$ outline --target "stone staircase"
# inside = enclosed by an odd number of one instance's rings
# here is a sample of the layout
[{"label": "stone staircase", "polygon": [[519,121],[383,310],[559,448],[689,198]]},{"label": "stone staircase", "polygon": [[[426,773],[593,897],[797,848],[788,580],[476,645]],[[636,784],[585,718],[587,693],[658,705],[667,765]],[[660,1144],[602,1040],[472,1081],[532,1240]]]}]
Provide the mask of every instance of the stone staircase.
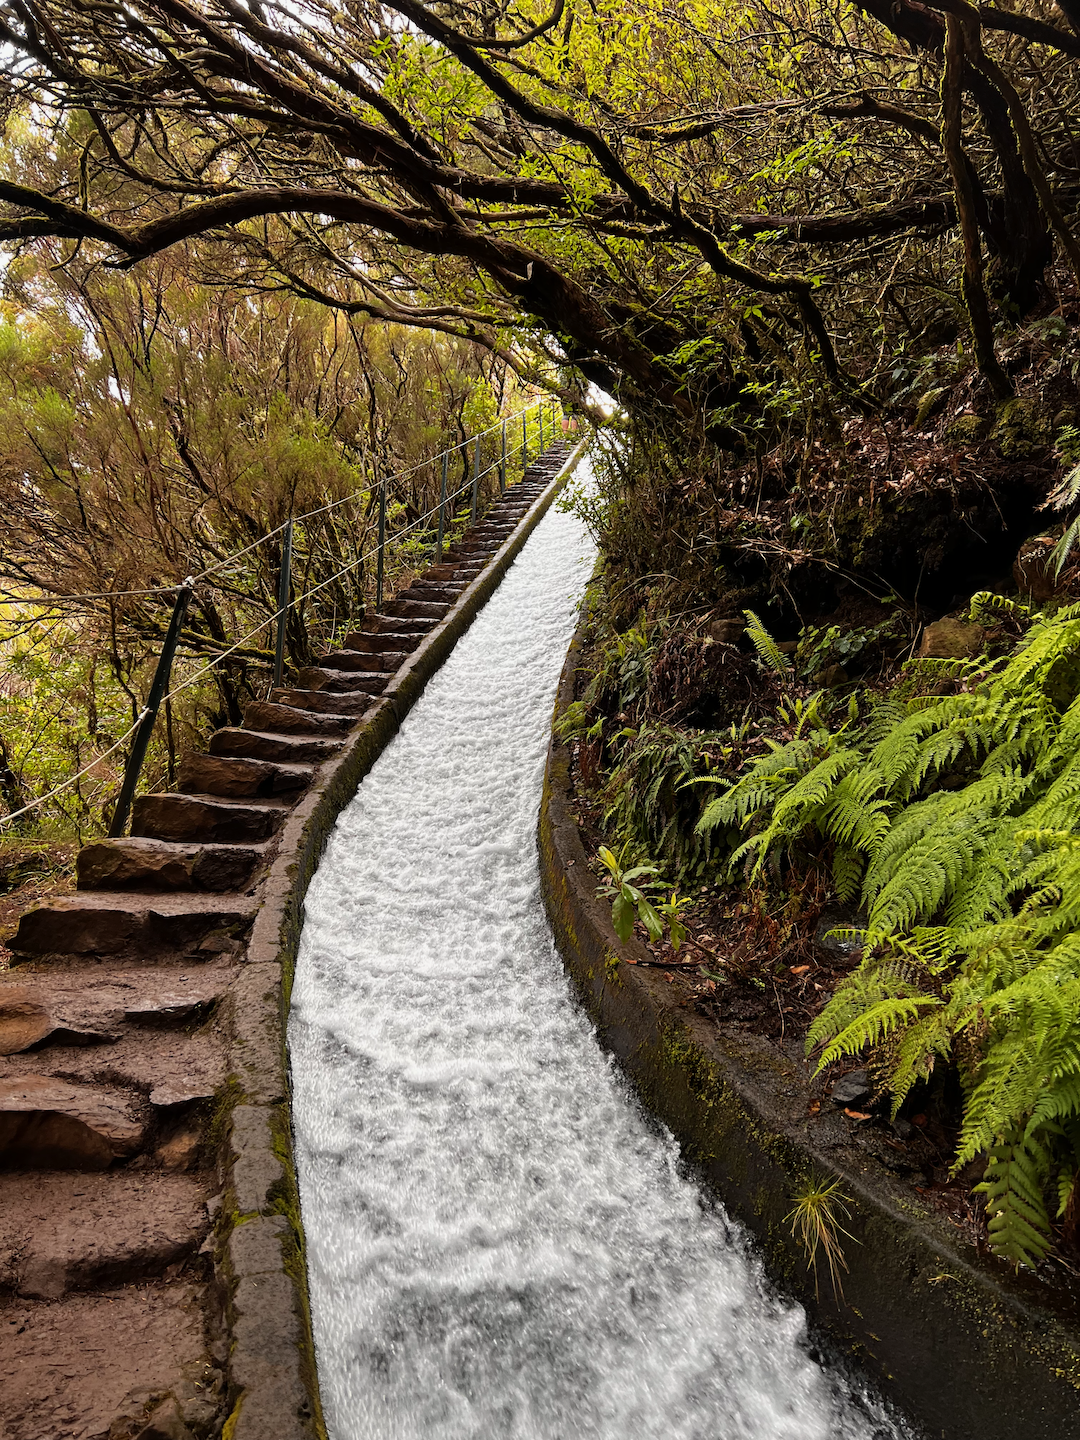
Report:
[{"label": "stone staircase", "polygon": [[216,731],[204,752],[184,756],[174,793],[137,796],[129,838],[93,840],[77,856],[77,890],[27,911],[11,944],[16,964],[0,977],[0,1310],[6,1340],[0,1351],[0,1438],[13,1440],[199,1440],[219,1434],[239,1391],[230,1369],[231,1286],[222,1253],[229,1228],[220,1214],[226,1175],[222,1127],[231,1109],[229,998],[242,982],[247,945],[269,867],[279,853],[281,829],[296,805],[403,663],[482,571],[565,462],[568,452],[559,445],[545,453],[465,537],[332,652],[245,710],[243,726]]}]

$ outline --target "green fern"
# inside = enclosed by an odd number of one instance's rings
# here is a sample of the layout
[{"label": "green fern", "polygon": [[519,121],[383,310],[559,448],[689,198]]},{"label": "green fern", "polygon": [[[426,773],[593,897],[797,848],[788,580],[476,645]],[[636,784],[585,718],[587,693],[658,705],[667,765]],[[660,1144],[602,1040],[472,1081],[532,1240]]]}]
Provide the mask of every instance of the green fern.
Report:
[{"label": "green fern", "polygon": [[789,659],[779,648],[756,614],[750,610],[745,610],[744,614],[747,620],[747,633],[765,667],[784,680],[790,679],[791,667]]},{"label": "green fern", "polygon": [[981,591],[972,596],[969,608],[969,617],[973,623],[994,624],[1005,618],[1028,623],[1034,618],[1031,607],[1007,597],[986,591]]},{"label": "green fern", "polygon": [[990,1241],[996,1253],[1018,1265],[1035,1263],[1049,1251],[1049,1219],[1043,1193],[1044,1177],[1049,1163],[1042,1145],[1010,1135],[990,1151],[985,1180],[975,1188],[985,1194]]},{"label": "green fern", "polygon": [[966,1101],[955,1167],[987,1154],[985,1182],[991,1245],[1013,1264],[1036,1265],[1051,1245],[1048,1195],[1071,1196],[1080,1168],[1080,605],[1034,618],[1009,601],[976,595],[972,613],[1005,615],[1030,622],[1013,655],[1001,661],[961,662],[945,671],[963,687],[957,695],[903,697],[903,685],[855,730],[850,721],[833,733],[820,726],[760,758],[705,810],[697,827],[703,835],[723,824],[747,837],[732,848],[731,864],[752,856],[757,876],[774,854],[830,850],[837,894],[866,908],[862,962],[839,987],[810,1030],[809,1045],[821,1048],[820,1063],[872,1051],[897,1108],[938,1061],[957,1065]]}]

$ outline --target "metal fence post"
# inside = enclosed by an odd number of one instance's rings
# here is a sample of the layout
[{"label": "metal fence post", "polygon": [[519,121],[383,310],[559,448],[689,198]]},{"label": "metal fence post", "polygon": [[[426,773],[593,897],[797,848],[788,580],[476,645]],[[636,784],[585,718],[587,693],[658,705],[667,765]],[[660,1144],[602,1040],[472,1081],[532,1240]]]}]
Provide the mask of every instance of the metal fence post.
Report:
[{"label": "metal fence post", "polygon": [[501,447],[500,470],[500,494],[505,493],[506,483],[506,456],[507,448],[506,425],[506,420],[503,418],[501,426]]},{"label": "metal fence post", "polygon": [[134,795],[159,709],[168,688],[172,664],[183,623],[193,591],[194,580],[189,576],[179,588],[145,707],[135,730],[120,792],[112,817],[108,833],[109,839],[123,836]]},{"label": "metal fence post", "polygon": [[480,446],[481,440],[478,434],[474,446],[473,471],[470,506],[470,528],[475,525],[476,521],[478,486],[479,474]]},{"label": "metal fence post", "polygon": [[539,437],[539,453],[542,454],[544,447],[544,403],[542,399],[538,405]]},{"label": "metal fence post", "polygon": [[448,475],[449,451],[444,450],[442,458],[442,466],[440,495],[438,513],[438,534],[436,552],[436,563],[441,562],[443,550],[445,511]]},{"label": "metal fence post", "polygon": [[527,409],[522,412],[523,443],[522,447],[523,465],[523,470],[527,468],[528,454]]},{"label": "metal fence post", "polygon": [[291,565],[293,522],[291,517],[287,522],[283,533],[282,542],[277,605],[278,610],[276,636],[273,681],[275,687],[281,687],[283,676],[286,628],[291,589]]},{"label": "metal fence post", "polygon": [[386,522],[387,481],[384,476],[380,486],[378,530],[377,571],[376,590],[376,612],[381,611],[383,602],[384,574],[384,557]]}]

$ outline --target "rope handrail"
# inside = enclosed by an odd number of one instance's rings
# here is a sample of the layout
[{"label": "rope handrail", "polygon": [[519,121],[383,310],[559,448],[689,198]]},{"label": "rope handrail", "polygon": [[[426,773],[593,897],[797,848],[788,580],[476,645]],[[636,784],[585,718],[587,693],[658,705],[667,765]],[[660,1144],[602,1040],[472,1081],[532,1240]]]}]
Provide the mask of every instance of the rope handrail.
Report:
[{"label": "rope handrail", "polygon": [[130,728],[115,742],[81,770],[48,793],[35,799],[16,811],[0,816],[0,825],[7,824],[36,809],[69,789],[110,755],[122,746],[128,739],[132,737],[149,715],[149,710],[144,708]]},{"label": "rope handrail", "polygon": [[171,594],[177,589],[177,585],[172,585],[130,590],[87,592],[79,594],[44,596],[17,595],[0,592],[0,605],[5,604],[36,605],[48,610],[54,605],[100,599],[114,599],[132,597],[142,597],[160,594]]},{"label": "rope handrail", "polygon": [[[297,596],[292,597],[226,649],[215,654],[199,669],[180,683],[165,690],[186,607],[196,585],[229,563],[249,553],[267,540],[287,530],[298,519],[309,519],[328,508],[290,519],[247,547],[197,575],[189,576],[178,584],[140,591],[120,592],[99,592],[90,596],[52,597],[57,603],[84,598],[119,598],[124,595],[174,594],[176,598],[170,629],[158,661],[158,669],[148,702],[129,729],[117,740],[74,775],[52,790],[13,812],[0,816],[0,826],[9,824],[74,787],[80,780],[132,738],[136,736],[109,835],[120,834],[126,817],[125,792],[129,804],[134,783],[159,707],[191,688],[260,632],[279,622],[295,607],[299,606],[375,555],[382,555],[388,543],[399,542],[437,514],[445,514],[447,506],[470,490],[475,494],[481,479],[504,467],[506,460],[524,450],[527,464],[527,440],[504,449],[499,459],[481,471],[474,459],[473,472],[462,485],[404,528],[387,537],[384,532],[379,541],[333,574]],[[447,457],[471,443],[500,428],[505,422],[501,420],[487,430],[440,452],[433,459]],[[423,466],[416,466],[414,470],[384,477],[379,485],[347,498],[354,499],[385,488],[392,480],[403,478]],[[526,415],[538,405],[544,406],[542,399],[510,419]],[[134,751],[141,751],[135,775],[131,774]],[[22,596],[15,603],[44,603]],[[440,515],[439,536],[442,541],[442,520]],[[119,814],[121,830],[116,829]]]},{"label": "rope handrail", "polygon": [[[225,650],[215,653],[199,671],[168,692],[161,702],[171,699],[193,685],[223,660],[240,648],[261,631],[272,625],[291,610],[339,579],[351,570],[355,569],[377,552],[379,545],[374,545],[333,575],[313,586],[302,594],[291,599],[286,606],[277,609]],[[408,526],[391,537],[395,541],[399,540],[437,513],[439,506],[435,506]],[[472,487],[472,478],[446,499],[446,504]]]}]

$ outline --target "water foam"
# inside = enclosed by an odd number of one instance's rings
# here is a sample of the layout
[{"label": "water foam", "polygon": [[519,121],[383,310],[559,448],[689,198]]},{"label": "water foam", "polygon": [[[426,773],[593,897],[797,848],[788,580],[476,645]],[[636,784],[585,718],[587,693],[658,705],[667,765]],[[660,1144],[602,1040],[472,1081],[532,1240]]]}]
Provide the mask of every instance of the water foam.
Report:
[{"label": "water foam", "polygon": [[551,511],[341,816],[309,894],[289,1027],[298,1158],[321,1388],[331,1440],[822,1440],[897,1440],[906,1433],[876,1402],[813,1361],[806,1347],[803,1312],[771,1291],[743,1234],[680,1173],[676,1145],[641,1113],[571,997],[539,894],[535,830],[553,691],[594,554],[578,520]]}]

